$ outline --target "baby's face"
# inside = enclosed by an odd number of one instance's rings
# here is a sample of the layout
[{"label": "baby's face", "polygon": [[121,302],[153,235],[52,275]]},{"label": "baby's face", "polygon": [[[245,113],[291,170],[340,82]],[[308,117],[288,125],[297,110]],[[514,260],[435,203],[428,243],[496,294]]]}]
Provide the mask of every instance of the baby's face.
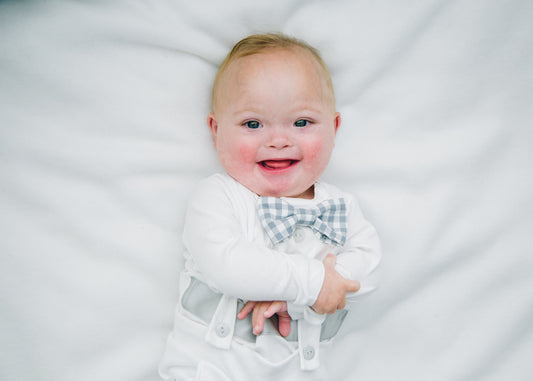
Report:
[{"label": "baby's face", "polygon": [[329,161],[334,145],[335,134],[340,123],[340,115],[335,112],[332,91],[327,85],[321,68],[306,50],[282,50],[278,49],[241,58],[231,63],[221,79],[214,112],[208,115],[208,123],[213,135],[220,162],[229,175],[255,193],[262,196],[311,198],[315,195],[313,185],[324,171]]}]

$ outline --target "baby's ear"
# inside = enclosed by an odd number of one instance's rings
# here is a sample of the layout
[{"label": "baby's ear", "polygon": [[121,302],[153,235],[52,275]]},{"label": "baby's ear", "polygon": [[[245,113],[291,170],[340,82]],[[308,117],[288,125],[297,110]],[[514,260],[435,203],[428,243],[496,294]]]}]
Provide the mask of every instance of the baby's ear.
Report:
[{"label": "baby's ear", "polygon": [[217,136],[217,132],[218,126],[217,122],[213,113],[209,113],[207,119],[207,123],[213,137],[214,142],[216,148]]},{"label": "baby's ear", "polygon": [[341,120],[341,116],[340,112],[336,112],[335,115],[334,123],[335,133],[337,133],[339,126],[340,128]]}]

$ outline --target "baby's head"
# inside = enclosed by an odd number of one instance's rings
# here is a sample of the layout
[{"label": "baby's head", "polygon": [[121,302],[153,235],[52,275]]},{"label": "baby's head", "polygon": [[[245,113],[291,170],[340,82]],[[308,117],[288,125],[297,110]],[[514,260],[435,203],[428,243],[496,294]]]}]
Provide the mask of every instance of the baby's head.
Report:
[{"label": "baby's head", "polygon": [[311,60],[317,65],[318,63],[322,78],[324,80],[331,97],[331,101],[335,104],[335,100],[332,81],[329,71],[318,50],[313,47],[304,41],[283,34],[275,33],[261,34],[251,35],[237,42],[225,58],[219,67],[214,82],[212,92],[212,108],[215,110],[217,102],[221,94],[221,86],[220,82],[231,63],[243,57],[271,52],[275,50],[285,50],[308,55]]},{"label": "baby's head", "polygon": [[304,42],[280,34],[251,35],[237,43],[220,66],[214,83],[212,111],[208,117],[208,124],[211,130],[221,164],[229,175],[255,193],[262,196],[313,198],[314,194],[314,185],[328,164],[334,144],[335,135],[340,123],[340,115],[335,109],[335,99],[331,79],[325,64],[316,50]]}]

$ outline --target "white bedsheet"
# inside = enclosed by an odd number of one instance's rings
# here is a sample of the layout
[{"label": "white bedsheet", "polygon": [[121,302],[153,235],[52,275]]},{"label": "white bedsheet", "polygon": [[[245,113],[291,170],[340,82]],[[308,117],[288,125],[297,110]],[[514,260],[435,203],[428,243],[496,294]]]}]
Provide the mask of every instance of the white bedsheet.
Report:
[{"label": "white bedsheet", "polygon": [[356,193],[366,214],[379,230],[385,254],[379,272],[381,289],[363,299],[343,329],[329,358],[333,380],[533,380],[533,202],[533,138],[533,3],[527,0],[329,1],[117,1],[4,1],[0,3],[0,344],[0,380],[158,380],[157,368],[176,303],[184,206],[195,183],[219,169],[206,123],[210,86],[217,66],[233,43],[252,32],[281,31],[303,38],[320,49],[331,70],[343,121],[326,180]]}]

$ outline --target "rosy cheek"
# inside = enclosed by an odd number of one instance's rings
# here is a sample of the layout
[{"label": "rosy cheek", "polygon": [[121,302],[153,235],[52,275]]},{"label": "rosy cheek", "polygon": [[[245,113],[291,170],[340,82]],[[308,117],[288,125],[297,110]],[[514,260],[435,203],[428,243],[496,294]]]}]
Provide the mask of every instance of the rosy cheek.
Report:
[{"label": "rosy cheek", "polygon": [[308,141],[306,145],[304,154],[307,158],[308,163],[314,166],[318,170],[322,170],[327,164],[329,160],[333,146],[331,142],[326,139],[322,138],[323,139],[313,139],[312,141]]},{"label": "rosy cheek", "polygon": [[305,147],[305,153],[308,159],[316,160],[322,156],[323,155],[324,147],[324,142],[319,139],[315,139],[312,141],[307,142],[306,146]]},{"label": "rosy cheek", "polygon": [[257,150],[255,146],[247,144],[241,144],[238,149],[237,154],[240,160],[244,161],[245,162],[249,162],[253,161],[255,164],[255,159]]},{"label": "rosy cheek", "polygon": [[254,148],[252,144],[245,139],[235,134],[231,134],[227,133],[229,134],[224,135],[220,142],[218,146],[219,154],[225,158],[226,164],[233,165],[231,166],[238,165],[236,166],[242,165],[244,161],[251,160],[255,155]]}]

